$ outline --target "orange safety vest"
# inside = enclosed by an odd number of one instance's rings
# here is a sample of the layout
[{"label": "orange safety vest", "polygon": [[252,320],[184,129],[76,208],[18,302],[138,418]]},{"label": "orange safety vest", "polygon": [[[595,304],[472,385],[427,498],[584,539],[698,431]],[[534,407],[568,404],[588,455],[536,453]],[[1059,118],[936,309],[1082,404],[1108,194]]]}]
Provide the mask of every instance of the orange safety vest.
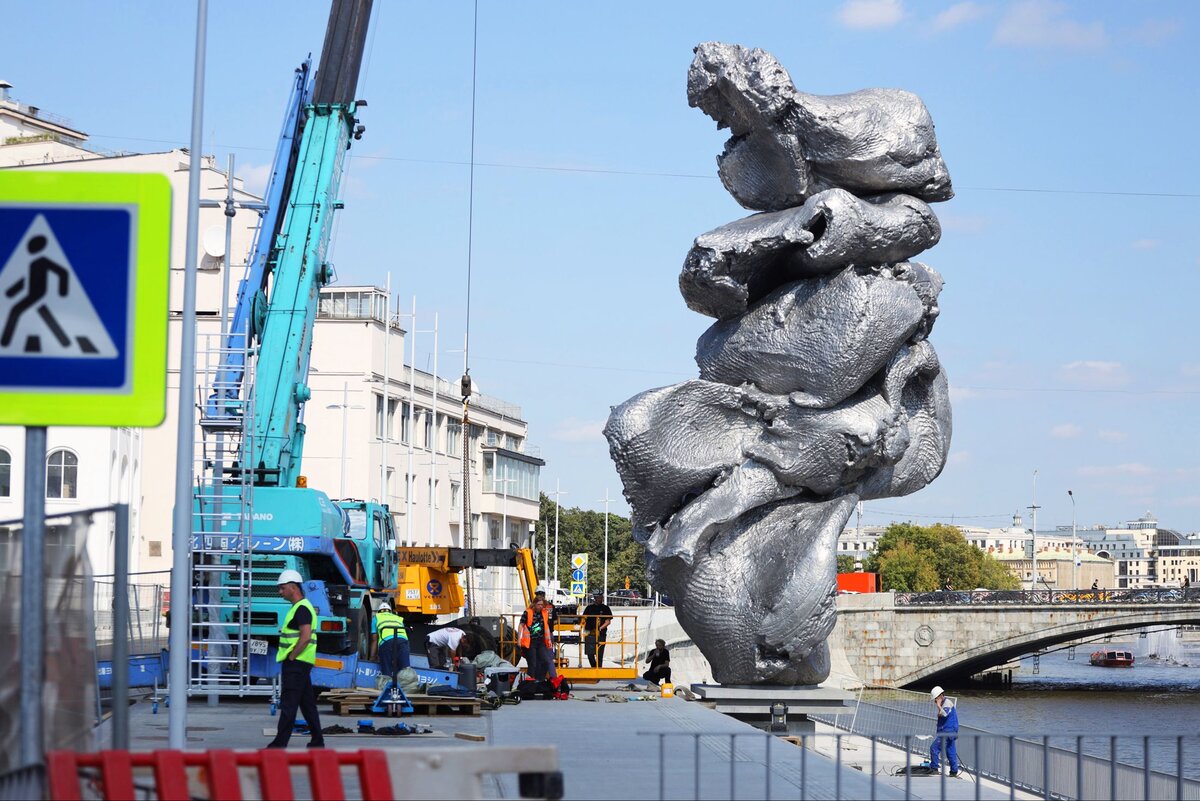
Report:
[{"label": "orange safety vest", "polygon": [[[531,607],[526,609],[523,615],[520,632],[519,643],[520,647],[525,648],[530,647],[531,641],[531,628],[533,621],[533,608]],[[552,647],[551,632],[548,612],[544,607],[541,612],[543,621],[543,633],[546,646]]]}]

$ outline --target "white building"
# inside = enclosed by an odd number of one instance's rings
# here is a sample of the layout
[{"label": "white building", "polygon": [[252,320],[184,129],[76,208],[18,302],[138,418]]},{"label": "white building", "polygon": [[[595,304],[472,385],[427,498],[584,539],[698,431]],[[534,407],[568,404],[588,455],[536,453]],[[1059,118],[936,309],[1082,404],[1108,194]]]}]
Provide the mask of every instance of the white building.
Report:
[{"label": "white building", "polygon": [[[489,547],[527,546],[538,510],[540,459],[527,443],[527,425],[518,406],[485,395],[473,397],[470,412],[468,475],[473,538],[463,542],[462,404],[457,382],[436,381],[431,374],[405,366],[406,336],[395,315],[387,326],[387,295],[376,287],[328,287],[322,291],[308,382],[314,394],[305,407],[304,471],[310,485],[332,496],[381,499],[390,504],[400,537],[414,542]],[[88,135],[8,97],[9,85],[0,81],[0,169],[163,173],[172,185],[171,278],[168,335],[168,384],[165,422],[154,430],[51,427],[48,434],[48,514],[125,502],[131,503],[131,570],[169,571],[176,454],[182,295],[190,157],[185,149],[150,154],[105,156],[83,148]],[[219,339],[226,219],[222,208],[201,208],[196,300],[199,347]],[[0,425],[0,521],[22,517],[23,429]],[[228,303],[232,309],[257,221],[257,213],[241,209],[232,220]],[[209,156],[201,163],[201,201],[224,202],[228,177]],[[89,552],[97,574],[111,572],[111,533],[98,532],[89,539]],[[510,591],[517,579],[489,569],[476,580],[479,590]],[[258,201],[234,179],[234,201]],[[197,368],[203,369],[206,355],[197,355]]]}]

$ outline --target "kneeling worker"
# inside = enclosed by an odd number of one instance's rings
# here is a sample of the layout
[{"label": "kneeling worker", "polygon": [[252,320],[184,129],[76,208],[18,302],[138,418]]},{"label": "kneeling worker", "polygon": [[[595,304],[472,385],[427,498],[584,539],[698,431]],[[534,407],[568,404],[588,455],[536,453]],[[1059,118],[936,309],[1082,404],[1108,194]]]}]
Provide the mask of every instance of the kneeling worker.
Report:
[{"label": "kneeling worker", "polygon": [[390,605],[385,602],[380,607],[372,622],[372,638],[369,658],[374,660],[377,655],[380,665],[380,673],[388,677],[394,677],[399,671],[410,667],[410,649],[405,625],[402,617],[393,613]]},{"label": "kneeling worker", "polygon": [[303,579],[297,571],[288,569],[281,572],[276,583],[281,596],[292,604],[281,626],[276,661],[281,663],[281,688],[279,718],[277,734],[267,748],[286,748],[292,733],[298,709],[302,712],[311,732],[310,748],[325,747],[311,675],[316,659],[317,645],[313,630],[317,615],[312,603],[304,597],[302,586]]}]

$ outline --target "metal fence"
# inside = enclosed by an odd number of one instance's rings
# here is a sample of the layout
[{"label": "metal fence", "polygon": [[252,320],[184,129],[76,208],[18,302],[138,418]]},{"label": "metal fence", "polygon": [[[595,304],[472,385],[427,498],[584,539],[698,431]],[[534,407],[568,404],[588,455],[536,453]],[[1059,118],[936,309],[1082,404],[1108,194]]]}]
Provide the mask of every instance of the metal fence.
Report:
[{"label": "metal fence", "polygon": [[[154,654],[165,645],[167,634],[164,614],[167,610],[166,601],[169,592],[164,584],[128,584],[129,614],[127,633],[130,655]],[[96,642],[98,646],[111,644],[114,637],[113,622],[114,612],[113,581],[111,577],[98,576],[94,582],[94,599]]]},{"label": "metal fence", "polygon": [[[693,798],[832,799],[1015,799],[1018,794],[1048,799],[1200,799],[1200,782],[1183,775],[1185,747],[1197,748],[1196,736],[1074,738],[1075,748],[1045,746],[1051,735],[1033,743],[1015,736],[979,733],[959,734],[958,747],[962,767],[959,776],[949,776],[943,760],[943,771],[930,771],[915,754],[913,735],[896,736],[839,734],[813,734],[781,738],[767,733],[640,732],[640,736],[656,741],[659,799]],[[1175,774],[1152,770],[1148,761],[1142,768],[1117,762],[1118,740],[1143,741],[1148,754],[1151,741],[1177,754]],[[1110,750],[1108,757],[1088,754],[1085,740],[1104,740]]]},{"label": "metal fence", "polygon": [[927,592],[895,592],[895,606],[1029,605],[1114,604],[1200,603],[1200,587],[1189,588],[1038,590],[980,590],[968,591],[946,590]]},{"label": "metal fence", "polygon": [[[957,740],[958,757],[972,774],[1048,798],[1200,798],[1200,782],[1195,774],[1200,764],[1200,736],[1041,735],[1035,736],[1000,735],[969,727],[961,727]],[[841,715],[809,715],[814,719],[850,733],[926,758],[934,742],[935,719],[927,694],[891,688],[863,687],[854,706]]]}]

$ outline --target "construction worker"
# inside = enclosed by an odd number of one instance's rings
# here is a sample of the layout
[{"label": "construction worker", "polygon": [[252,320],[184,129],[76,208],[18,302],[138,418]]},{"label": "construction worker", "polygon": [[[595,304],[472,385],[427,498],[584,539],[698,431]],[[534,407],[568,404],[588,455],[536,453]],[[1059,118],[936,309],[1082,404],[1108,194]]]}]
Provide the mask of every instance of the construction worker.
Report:
[{"label": "construction worker", "polygon": [[955,704],[945,696],[943,689],[938,685],[929,692],[937,710],[936,734],[930,750],[930,771],[940,773],[940,756],[943,749],[949,762],[950,771],[949,775],[953,777],[958,776],[960,766],[956,748],[956,742],[959,729],[959,723]]},{"label": "construction worker", "polygon": [[557,678],[551,634],[550,616],[545,599],[541,597],[535,597],[533,605],[525,610],[521,619],[519,642],[520,648],[527,649],[528,675],[536,681]]},{"label": "construction worker", "polygon": [[382,674],[393,678],[399,671],[410,667],[410,648],[403,618],[393,613],[390,604],[382,603],[372,621],[372,632],[369,658],[373,660],[378,657]]},{"label": "construction worker", "polygon": [[297,571],[289,569],[281,572],[277,580],[279,594],[292,604],[281,626],[276,660],[281,663],[281,687],[278,732],[267,748],[286,748],[292,733],[298,709],[302,712],[311,732],[309,748],[320,748],[325,746],[316,703],[316,696],[311,679],[311,672],[316,660],[317,644],[313,631],[317,616],[315,608],[304,596],[302,585],[303,579]]}]

